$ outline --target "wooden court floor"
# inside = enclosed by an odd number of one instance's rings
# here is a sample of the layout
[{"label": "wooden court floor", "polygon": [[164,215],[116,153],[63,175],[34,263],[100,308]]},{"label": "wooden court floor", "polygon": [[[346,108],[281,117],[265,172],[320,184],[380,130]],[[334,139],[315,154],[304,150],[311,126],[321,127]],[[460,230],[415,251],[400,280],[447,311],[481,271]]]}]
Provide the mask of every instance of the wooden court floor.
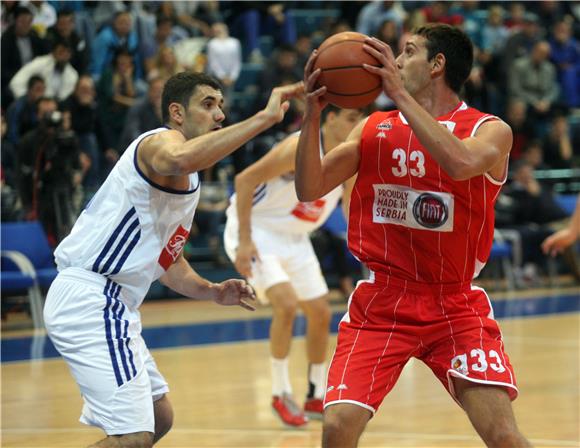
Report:
[{"label": "wooden court floor", "polygon": [[[320,446],[321,422],[311,421],[306,429],[294,430],[284,428],[270,411],[270,386],[268,342],[263,340],[152,350],[157,364],[169,383],[175,414],[174,429],[156,446],[163,447],[264,447],[288,448]],[[536,447],[580,447],[579,425],[580,313],[573,312],[500,320],[508,352],[516,371],[520,393],[514,407],[521,429]],[[2,447],[84,447],[102,437],[102,432],[78,423],[82,400],[65,364],[60,358],[2,363]],[[370,423],[360,442],[360,447],[468,447],[483,446],[464,414],[420,360],[408,364],[394,389]],[[236,309],[226,309],[207,303],[180,301],[146,303],[142,309],[144,326],[245,319],[269,316],[269,308],[263,308],[252,314]],[[306,366],[303,338],[296,338],[292,347],[290,366],[295,395],[300,402],[306,393]],[[23,333],[3,334],[3,339],[17,336]],[[334,304],[334,311],[345,309],[343,304]],[[572,294],[580,294],[580,289],[574,288]],[[546,294],[541,291],[525,294]],[[334,347],[331,343],[329,357]]]}]

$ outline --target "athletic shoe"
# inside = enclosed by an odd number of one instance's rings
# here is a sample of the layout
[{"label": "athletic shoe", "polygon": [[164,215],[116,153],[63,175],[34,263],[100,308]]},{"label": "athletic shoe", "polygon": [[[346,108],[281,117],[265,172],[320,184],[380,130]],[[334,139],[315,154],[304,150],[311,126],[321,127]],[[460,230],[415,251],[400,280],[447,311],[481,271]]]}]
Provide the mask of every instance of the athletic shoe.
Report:
[{"label": "athletic shoe", "polygon": [[312,419],[322,420],[323,416],[324,409],[323,404],[323,400],[314,398],[307,398],[304,404],[304,411],[305,415]]},{"label": "athletic shoe", "polygon": [[273,396],[272,405],[273,410],[281,420],[285,424],[292,427],[300,427],[307,424],[308,420],[302,411],[289,395],[285,395],[279,396]]}]

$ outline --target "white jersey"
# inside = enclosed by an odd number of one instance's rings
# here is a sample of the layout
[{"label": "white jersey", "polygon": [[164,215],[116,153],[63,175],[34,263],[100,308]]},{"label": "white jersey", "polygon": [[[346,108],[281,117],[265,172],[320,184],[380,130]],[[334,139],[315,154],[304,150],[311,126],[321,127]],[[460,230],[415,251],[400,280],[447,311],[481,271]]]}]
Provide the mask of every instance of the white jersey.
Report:
[{"label": "white jersey", "polygon": [[169,130],[163,127],[142,134],[130,144],[105,181],[76,222],[70,234],[60,243],[55,252],[55,258],[59,271],[71,267],[80,268],[98,273],[120,286],[119,298],[130,307],[139,307],[151,284],[163,274],[179,256],[188,238],[200,192],[200,180],[197,172],[189,175],[189,189],[185,191],[169,189],[158,185],[146,177],[137,165],[137,151],[140,142],[147,136]]},{"label": "white jersey", "polygon": [[[297,197],[294,180],[294,172],[285,175],[279,176],[257,186],[254,192],[251,217],[252,226],[256,226],[271,231],[294,234],[304,234],[314,231],[324,223],[336,206],[343,193],[344,187],[340,185],[323,197],[311,202],[300,202]],[[234,193],[230,200],[230,205],[227,210],[227,219],[237,227],[236,194]],[[324,154],[321,142],[320,144],[321,158]]]}]

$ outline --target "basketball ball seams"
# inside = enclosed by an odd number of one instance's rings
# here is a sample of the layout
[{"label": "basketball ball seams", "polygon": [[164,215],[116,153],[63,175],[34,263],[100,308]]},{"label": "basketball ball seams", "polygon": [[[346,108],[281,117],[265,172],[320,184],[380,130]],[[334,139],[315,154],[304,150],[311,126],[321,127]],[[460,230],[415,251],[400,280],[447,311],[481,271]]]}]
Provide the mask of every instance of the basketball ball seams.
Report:
[{"label": "basketball ball seams", "polygon": [[363,43],[364,45],[364,39],[345,39],[343,40],[339,40],[330,44],[319,50],[318,57],[322,54],[327,50],[337,45],[349,42],[359,43]]},{"label": "basketball ball seams", "polygon": [[[361,65],[348,65],[344,66],[341,66],[324,68],[320,68],[322,72],[327,71],[339,70],[344,69],[356,69],[360,68],[364,69],[365,68]],[[382,66],[383,65],[378,65],[366,64],[377,68],[381,68]]]},{"label": "basketball ball seams", "polygon": [[380,83],[378,86],[371,89],[363,92],[351,93],[350,94],[346,93],[340,93],[332,91],[327,90],[327,93],[338,96],[346,97],[353,96],[359,96],[369,94],[382,87]]}]

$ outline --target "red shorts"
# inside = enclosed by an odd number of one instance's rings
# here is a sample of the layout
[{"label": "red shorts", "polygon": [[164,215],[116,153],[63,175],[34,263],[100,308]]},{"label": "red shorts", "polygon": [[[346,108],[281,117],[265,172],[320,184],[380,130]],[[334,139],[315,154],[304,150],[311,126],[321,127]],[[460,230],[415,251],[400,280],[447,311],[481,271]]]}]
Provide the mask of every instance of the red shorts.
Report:
[{"label": "red shorts", "polygon": [[456,285],[442,289],[440,285],[411,284],[402,280],[386,277],[360,283],[353,294],[346,314],[340,324],[336,350],[329,368],[325,406],[342,402],[357,404],[374,413],[396,382],[405,364],[413,356],[426,363],[457,402],[451,376],[478,383],[504,387],[513,401],[518,395],[513,369],[505,351],[499,326],[493,317],[493,311],[487,295],[483,289],[468,285]]}]

